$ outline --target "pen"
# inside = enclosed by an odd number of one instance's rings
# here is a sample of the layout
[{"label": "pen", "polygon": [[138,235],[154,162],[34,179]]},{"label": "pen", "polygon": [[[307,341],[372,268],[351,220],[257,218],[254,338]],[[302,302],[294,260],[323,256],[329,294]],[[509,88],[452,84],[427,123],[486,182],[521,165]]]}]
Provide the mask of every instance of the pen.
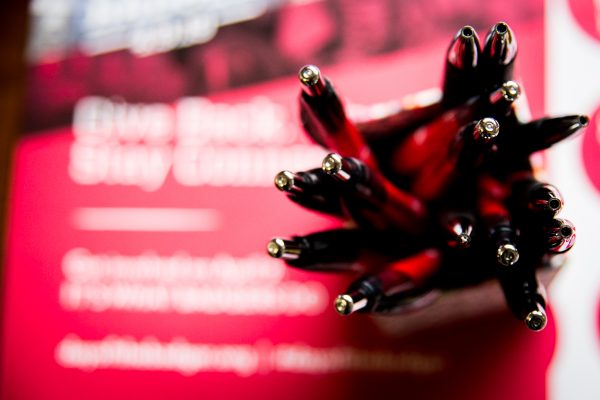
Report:
[{"label": "pen", "polygon": [[337,229],[313,233],[305,236],[295,236],[289,239],[273,238],[267,245],[267,252],[271,257],[281,259],[291,266],[307,270],[327,271],[332,270],[351,270],[356,267],[352,264],[358,260],[361,248],[365,240],[363,231],[355,229]]},{"label": "pen", "polygon": [[300,69],[298,76],[301,84],[302,90],[299,100],[301,120],[305,130],[316,142],[327,149],[338,152],[346,156],[355,157],[363,161],[372,168],[377,168],[376,160],[356,127],[347,117],[343,105],[329,80],[322,76],[319,68],[313,65],[306,65]]},{"label": "pen", "polygon": [[302,206],[308,209],[340,217],[345,215],[341,203],[340,195],[334,188],[334,183],[331,178],[323,172],[321,168],[317,168],[307,171],[294,173],[286,170],[279,172],[275,177],[274,182],[276,187],[281,191],[287,193],[289,199]]},{"label": "pen", "polygon": [[349,315],[358,311],[366,312],[374,309],[383,296],[399,296],[412,293],[415,289],[424,285],[435,273],[441,262],[441,255],[439,251],[434,249],[427,249],[409,257],[390,263],[379,273],[362,277],[351,284],[346,292],[336,297],[334,304],[335,310],[341,315]]},{"label": "pen", "polygon": [[524,124],[517,125],[511,128],[499,143],[499,149],[507,153],[506,157],[519,156],[527,156],[537,151],[544,150],[559,142],[573,135],[589,125],[589,118],[584,115],[571,115],[561,117],[543,118]]}]

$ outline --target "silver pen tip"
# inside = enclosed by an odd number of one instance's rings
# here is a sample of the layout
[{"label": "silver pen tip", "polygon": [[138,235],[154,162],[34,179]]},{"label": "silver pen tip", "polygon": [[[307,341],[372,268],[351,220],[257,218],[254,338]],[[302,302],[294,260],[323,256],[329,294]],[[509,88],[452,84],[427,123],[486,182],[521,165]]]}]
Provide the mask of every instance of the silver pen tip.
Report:
[{"label": "silver pen tip", "polygon": [[492,118],[484,118],[476,124],[476,128],[480,136],[481,137],[486,140],[490,140],[495,138],[498,136],[500,128],[498,121]]},{"label": "silver pen tip", "polygon": [[538,306],[538,309],[532,311],[525,317],[524,321],[526,325],[530,330],[535,331],[541,331],[546,327],[547,323],[547,316],[545,312],[542,307]]},{"label": "silver pen tip", "polygon": [[345,294],[337,296],[334,302],[334,306],[337,313],[344,316],[349,315],[353,312],[354,302],[351,296]]},{"label": "silver pen tip", "polygon": [[322,166],[322,170],[328,174],[333,175],[339,172],[342,168],[342,158],[339,154],[335,153],[330,153],[323,159]]},{"label": "silver pen tip", "polygon": [[282,191],[290,191],[294,184],[294,174],[288,170],[279,172],[275,177],[274,183],[277,188]]},{"label": "silver pen tip", "polygon": [[506,266],[511,266],[515,264],[519,259],[519,253],[515,246],[511,244],[506,243],[499,246],[497,250],[497,260],[501,265]]},{"label": "silver pen tip", "polygon": [[267,246],[267,250],[270,256],[274,258],[282,258],[285,253],[285,243],[283,239],[279,238],[275,238],[270,241],[269,242]]},{"label": "silver pen tip", "polygon": [[521,90],[520,85],[516,82],[511,80],[504,83],[503,82],[502,89],[502,94],[504,98],[508,101],[513,102],[518,99],[521,93]]},{"label": "silver pen tip", "polygon": [[461,247],[465,248],[469,246],[471,241],[471,236],[465,233],[463,233],[458,236],[458,245]]},{"label": "silver pen tip", "polygon": [[316,85],[320,81],[321,75],[319,68],[313,65],[306,65],[301,68],[298,75],[300,81],[303,85],[308,87]]}]

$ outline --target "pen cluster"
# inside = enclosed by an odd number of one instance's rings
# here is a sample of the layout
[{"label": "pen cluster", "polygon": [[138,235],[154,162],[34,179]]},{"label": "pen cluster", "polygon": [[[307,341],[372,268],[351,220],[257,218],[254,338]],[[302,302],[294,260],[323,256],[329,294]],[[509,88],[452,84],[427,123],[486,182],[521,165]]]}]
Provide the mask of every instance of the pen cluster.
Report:
[{"label": "pen cluster", "polygon": [[469,26],[461,28],[450,44],[446,56],[441,99],[430,104],[402,109],[391,115],[357,124],[350,121],[332,84],[314,65],[305,66],[298,72],[302,90],[299,98],[301,119],[306,132],[314,141],[330,151],[319,168],[300,172],[282,171],[275,176],[275,185],[297,204],[308,209],[336,216],[346,222],[346,228],[319,232],[303,236],[272,239],[266,247],[270,255],[284,260],[289,266],[315,271],[356,271],[361,275],[335,301],[335,310],[343,316],[357,312],[392,313],[429,303],[442,290],[468,286],[494,277],[500,281],[509,309],[532,330],[540,331],[547,323],[545,291],[536,277],[536,269],[546,266],[551,257],[569,250],[575,242],[575,228],[568,220],[557,217],[564,203],[556,187],[536,179],[530,160],[531,153],[544,150],[589,124],[586,115],[572,115],[524,122],[518,115],[521,86],[513,80],[513,69],[517,53],[517,42],[507,23],[499,22],[491,28],[482,45],[475,30]]}]

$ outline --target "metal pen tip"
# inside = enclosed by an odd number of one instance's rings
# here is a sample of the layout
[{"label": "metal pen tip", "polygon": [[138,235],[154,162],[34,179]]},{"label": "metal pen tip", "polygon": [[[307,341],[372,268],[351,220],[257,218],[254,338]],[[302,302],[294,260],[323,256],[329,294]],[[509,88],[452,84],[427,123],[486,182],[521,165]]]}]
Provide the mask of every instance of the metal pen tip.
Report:
[{"label": "metal pen tip", "polygon": [[268,243],[267,247],[267,251],[271,257],[276,258],[282,258],[286,260],[296,260],[301,256],[302,252],[302,245],[297,241],[293,239],[291,240],[286,240],[279,238],[274,238]]},{"label": "metal pen tip", "polygon": [[357,295],[353,296],[349,294],[343,294],[336,297],[334,304],[335,309],[338,314],[345,316],[349,315],[365,307],[368,302],[367,298],[361,295]]},{"label": "metal pen tip", "polygon": [[290,191],[294,185],[294,174],[289,171],[285,170],[280,172],[275,176],[274,181],[275,186],[281,191]]},{"label": "metal pen tip", "polygon": [[547,316],[545,311],[542,306],[538,304],[537,309],[532,311],[528,313],[524,320],[525,323],[528,328],[533,331],[541,331],[546,327],[547,323]]},{"label": "metal pen tip", "polygon": [[462,233],[457,237],[458,245],[462,248],[464,248],[469,247],[469,246],[471,242],[471,237],[470,235],[466,233]]},{"label": "metal pen tip", "polygon": [[299,70],[298,77],[302,86],[304,91],[310,96],[315,96],[320,94],[324,92],[326,86],[325,81],[322,76],[320,70],[317,66],[313,65],[306,65]]},{"label": "metal pen tip", "polygon": [[334,175],[341,171],[342,167],[342,158],[339,154],[335,153],[330,153],[323,159],[322,164],[322,170],[330,175]]},{"label": "metal pen tip", "polygon": [[519,253],[517,249],[514,245],[508,243],[504,243],[498,247],[496,256],[499,263],[504,266],[511,266],[515,264],[519,259]]},{"label": "metal pen tip", "polygon": [[500,125],[496,119],[490,118],[483,118],[476,124],[475,128],[477,132],[477,136],[485,140],[491,140],[497,137],[500,129]]},{"label": "metal pen tip", "polygon": [[267,250],[270,256],[274,258],[281,258],[283,255],[285,251],[285,243],[283,239],[279,238],[275,238],[270,241],[269,242],[267,246]]},{"label": "metal pen tip", "polygon": [[502,95],[507,101],[512,102],[516,101],[521,95],[521,90],[520,85],[516,82],[511,80],[504,83],[501,88]]},{"label": "metal pen tip", "polygon": [[580,115],[579,118],[579,123],[581,126],[582,127],[587,127],[589,123],[589,117],[585,115]]},{"label": "metal pen tip", "polygon": [[299,79],[302,84],[306,86],[311,86],[315,85],[319,81],[321,74],[319,68],[313,65],[306,65],[301,68],[298,74]]},{"label": "metal pen tip", "polygon": [[351,315],[353,307],[354,304],[352,298],[348,295],[344,295],[337,296],[334,302],[334,306],[337,313],[341,315]]}]

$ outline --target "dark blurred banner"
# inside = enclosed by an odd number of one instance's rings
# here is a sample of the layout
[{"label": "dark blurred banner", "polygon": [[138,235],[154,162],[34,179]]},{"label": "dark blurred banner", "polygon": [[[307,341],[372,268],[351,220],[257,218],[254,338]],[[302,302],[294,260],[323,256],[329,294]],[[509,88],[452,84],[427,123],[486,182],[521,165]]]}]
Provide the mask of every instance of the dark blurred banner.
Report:
[{"label": "dark blurred banner", "polygon": [[463,315],[459,322],[436,329],[416,329],[406,317],[337,316],[332,307],[333,298],[350,283],[352,276],[317,274],[293,270],[266,255],[265,245],[275,235],[304,234],[336,226],[336,221],[300,209],[273,188],[273,177],[281,169],[302,170],[318,166],[326,151],[309,142],[297,122],[298,71],[303,64],[314,63],[335,83],[355,121],[386,115],[414,100],[436,98],[448,43],[459,28],[469,23],[483,36],[497,20],[508,21],[519,39],[518,76],[524,84],[532,114],[538,118],[544,111],[544,8],[541,0],[482,2],[474,0],[439,1],[119,0],[32,0],[25,135],[15,151],[5,281],[2,357],[2,399],[200,399],[307,399],[419,398],[464,399],[546,398],[546,371],[555,346],[555,326],[534,334],[511,317],[498,297],[495,312],[485,315],[470,313],[464,304],[491,301],[477,296],[443,312]]}]

